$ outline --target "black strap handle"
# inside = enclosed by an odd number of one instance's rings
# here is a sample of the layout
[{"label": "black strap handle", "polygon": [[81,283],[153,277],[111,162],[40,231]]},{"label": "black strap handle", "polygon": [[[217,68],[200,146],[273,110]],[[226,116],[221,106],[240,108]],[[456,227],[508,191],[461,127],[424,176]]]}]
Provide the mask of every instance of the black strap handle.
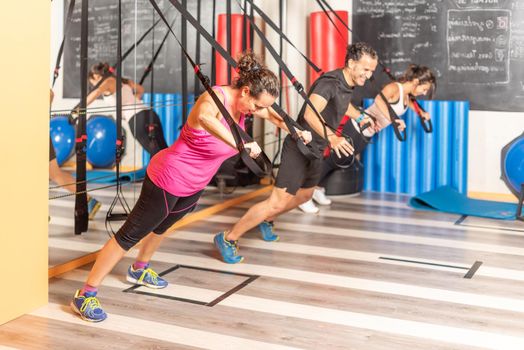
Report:
[{"label": "black strap handle", "polygon": [[420,120],[423,130],[427,133],[432,133],[433,131],[432,119],[427,120],[423,117],[421,112],[426,112],[424,108],[418,102],[415,97],[410,94],[409,96],[410,100],[414,106],[416,112]]}]

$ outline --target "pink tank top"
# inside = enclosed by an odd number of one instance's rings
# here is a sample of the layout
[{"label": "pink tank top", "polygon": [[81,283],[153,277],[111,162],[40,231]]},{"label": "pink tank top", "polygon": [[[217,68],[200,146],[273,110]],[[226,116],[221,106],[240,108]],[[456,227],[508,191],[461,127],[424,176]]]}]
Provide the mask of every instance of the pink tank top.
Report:
[{"label": "pink tank top", "polygon": [[[186,122],[177,141],[169,147],[157,153],[151,160],[147,170],[148,176],[155,185],[176,196],[184,197],[191,196],[206,187],[224,161],[239,152],[204,130],[193,129]],[[230,111],[225,92],[220,86],[214,86],[224,95],[224,104],[229,112]],[[244,115],[242,114],[239,121],[240,128],[244,129]],[[220,121],[229,129],[226,119],[222,117]]]}]

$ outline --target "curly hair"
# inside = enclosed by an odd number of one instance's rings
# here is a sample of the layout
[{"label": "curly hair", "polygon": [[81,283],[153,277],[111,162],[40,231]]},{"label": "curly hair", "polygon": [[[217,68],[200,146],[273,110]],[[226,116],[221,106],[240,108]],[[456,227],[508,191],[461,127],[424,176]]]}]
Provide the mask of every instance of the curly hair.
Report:
[{"label": "curly hair", "polygon": [[260,62],[253,52],[245,52],[239,57],[237,67],[238,76],[233,83],[233,87],[238,89],[246,85],[250,90],[250,94],[254,97],[258,97],[261,93],[266,92],[274,97],[279,97],[279,83],[276,75]]}]

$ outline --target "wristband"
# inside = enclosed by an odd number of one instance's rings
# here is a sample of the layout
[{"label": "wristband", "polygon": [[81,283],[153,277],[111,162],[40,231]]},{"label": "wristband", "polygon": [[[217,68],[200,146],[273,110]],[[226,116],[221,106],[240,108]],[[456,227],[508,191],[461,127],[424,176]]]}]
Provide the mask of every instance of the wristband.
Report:
[{"label": "wristband", "polygon": [[359,123],[363,121],[365,117],[364,114],[361,114],[356,120],[357,123]]}]

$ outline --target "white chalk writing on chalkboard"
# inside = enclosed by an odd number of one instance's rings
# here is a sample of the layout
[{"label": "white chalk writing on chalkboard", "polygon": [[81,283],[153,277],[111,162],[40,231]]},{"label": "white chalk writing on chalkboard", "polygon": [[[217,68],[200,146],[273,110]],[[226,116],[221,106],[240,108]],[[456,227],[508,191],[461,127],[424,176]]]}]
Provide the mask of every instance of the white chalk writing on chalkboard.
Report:
[{"label": "white chalk writing on chalkboard", "polygon": [[[451,73],[449,79],[450,83],[490,84],[507,84],[509,80],[509,45],[510,31],[508,26],[510,15],[509,10],[448,10],[447,19],[448,68]],[[469,74],[473,72],[477,74]]]},{"label": "white chalk writing on chalkboard", "polygon": [[[395,0],[380,1],[376,0],[353,0],[353,37],[371,43],[377,51],[381,59],[395,75],[403,72],[408,63],[418,63],[430,66],[436,73],[439,86],[436,93],[436,98],[450,100],[469,100],[472,109],[524,111],[522,85],[524,81],[524,0],[437,0],[433,1]],[[378,82],[383,84],[388,82],[388,78],[378,70],[375,74]],[[367,88],[366,93],[371,98],[374,92],[371,88]]]}]

